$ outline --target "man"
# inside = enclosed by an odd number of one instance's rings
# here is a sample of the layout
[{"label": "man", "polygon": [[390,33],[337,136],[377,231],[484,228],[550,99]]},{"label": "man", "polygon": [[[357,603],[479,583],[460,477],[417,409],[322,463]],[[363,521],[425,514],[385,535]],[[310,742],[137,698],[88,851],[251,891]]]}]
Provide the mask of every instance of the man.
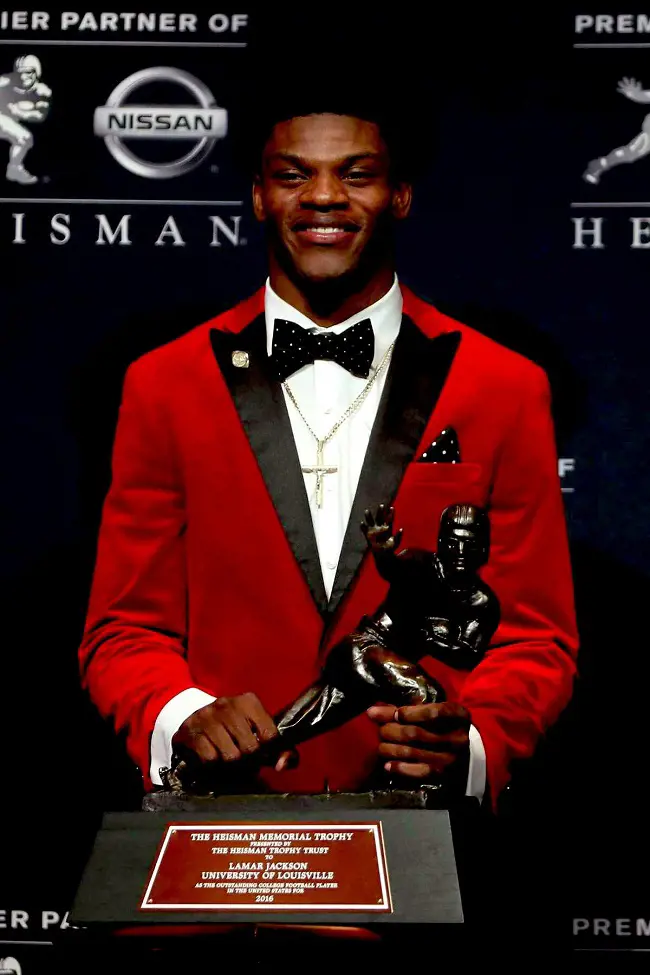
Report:
[{"label": "man", "polygon": [[42,72],[41,64],[38,58],[32,55],[16,58],[13,72],[0,77],[0,137],[10,142],[9,158],[6,170],[6,179],[24,185],[30,185],[37,182],[37,177],[27,171],[23,165],[25,157],[33,145],[33,135],[21,122],[39,122],[44,120],[49,110],[52,91],[48,86],[39,80]]},{"label": "man", "polygon": [[[392,503],[407,546],[434,550],[442,510],[459,501],[491,509],[491,559],[482,574],[501,602],[501,624],[483,661],[469,675],[427,657],[422,664],[446,688],[447,703],[396,709],[379,705],[341,728],[301,745],[296,768],[286,752],[258,774],[264,788],[285,792],[361,789],[381,767],[405,785],[449,778],[481,798],[487,789],[494,803],[508,780],[513,759],[526,757],[569,699],[575,672],[576,636],[569,564],[546,377],[538,367],[438,312],[396,281],[392,230],[410,211],[412,193],[402,139],[396,139],[393,121],[373,109],[332,106],[331,100],[278,112],[266,127],[253,188],[254,211],[268,234],[269,279],[265,287],[233,309],[135,362],[127,372],[115,443],[112,485],[106,500],[81,661],[83,680],[101,712],[127,733],[128,746],[148,788],[176,751],[231,768],[275,735],[273,717],[313,681],[328,650],[380,604],[387,593],[359,528],[365,508],[377,502]],[[418,463],[419,457],[446,426],[455,428],[462,453],[460,464]]]}]

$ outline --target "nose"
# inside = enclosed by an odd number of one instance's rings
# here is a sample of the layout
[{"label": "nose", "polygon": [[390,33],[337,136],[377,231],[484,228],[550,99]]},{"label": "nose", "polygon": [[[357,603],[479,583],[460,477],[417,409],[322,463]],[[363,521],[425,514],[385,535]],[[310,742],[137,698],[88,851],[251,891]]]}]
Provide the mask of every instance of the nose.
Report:
[{"label": "nose", "polygon": [[459,539],[457,545],[457,553],[462,556],[464,553],[464,551],[466,544],[465,540]]},{"label": "nose", "polygon": [[349,205],[348,197],[344,183],[333,173],[327,170],[322,170],[315,173],[305,186],[301,199],[301,206],[312,209],[343,209]]}]

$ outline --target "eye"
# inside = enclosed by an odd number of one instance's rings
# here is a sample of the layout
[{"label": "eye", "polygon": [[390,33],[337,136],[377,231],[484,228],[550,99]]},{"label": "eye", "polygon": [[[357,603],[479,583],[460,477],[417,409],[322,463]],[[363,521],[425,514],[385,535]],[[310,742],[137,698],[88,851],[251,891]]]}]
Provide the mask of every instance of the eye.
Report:
[{"label": "eye", "polygon": [[280,171],[273,174],[275,178],[280,180],[283,182],[296,182],[301,180],[305,178],[303,174],[298,171]]},{"label": "eye", "polygon": [[346,174],[346,178],[357,182],[362,180],[366,180],[372,178],[374,174],[370,171],[360,170],[351,170]]}]

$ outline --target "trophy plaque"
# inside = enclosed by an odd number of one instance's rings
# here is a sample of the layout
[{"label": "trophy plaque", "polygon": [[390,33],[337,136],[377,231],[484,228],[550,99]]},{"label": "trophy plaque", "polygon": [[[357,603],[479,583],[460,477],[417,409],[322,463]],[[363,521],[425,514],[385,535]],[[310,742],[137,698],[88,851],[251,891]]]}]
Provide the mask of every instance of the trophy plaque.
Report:
[{"label": "trophy plaque", "polygon": [[299,821],[278,823],[216,822],[212,824],[204,822],[174,823],[167,827],[141,905],[141,910],[206,910],[226,912],[240,910],[271,912],[289,909],[293,911],[391,911],[391,907],[381,822],[353,823],[307,823]]}]

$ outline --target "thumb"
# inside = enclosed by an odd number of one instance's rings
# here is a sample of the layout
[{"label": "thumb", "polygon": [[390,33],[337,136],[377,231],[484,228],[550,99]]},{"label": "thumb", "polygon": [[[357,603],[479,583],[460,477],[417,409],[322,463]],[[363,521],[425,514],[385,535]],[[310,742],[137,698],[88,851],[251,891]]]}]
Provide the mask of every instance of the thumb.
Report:
[{"label": "thumb", "polygon": [[275,771],[280,772],[294,768],[299,764],[299,757],[298,752],[294,749],[287,749],[282,752],[275,765]]},{"label": "thumb", "polygon": [[396,709],[395,705],[389,705],[379,704],[369,707],[366,713],[371,720],[379,724],[385,724],[394,720]]}]

